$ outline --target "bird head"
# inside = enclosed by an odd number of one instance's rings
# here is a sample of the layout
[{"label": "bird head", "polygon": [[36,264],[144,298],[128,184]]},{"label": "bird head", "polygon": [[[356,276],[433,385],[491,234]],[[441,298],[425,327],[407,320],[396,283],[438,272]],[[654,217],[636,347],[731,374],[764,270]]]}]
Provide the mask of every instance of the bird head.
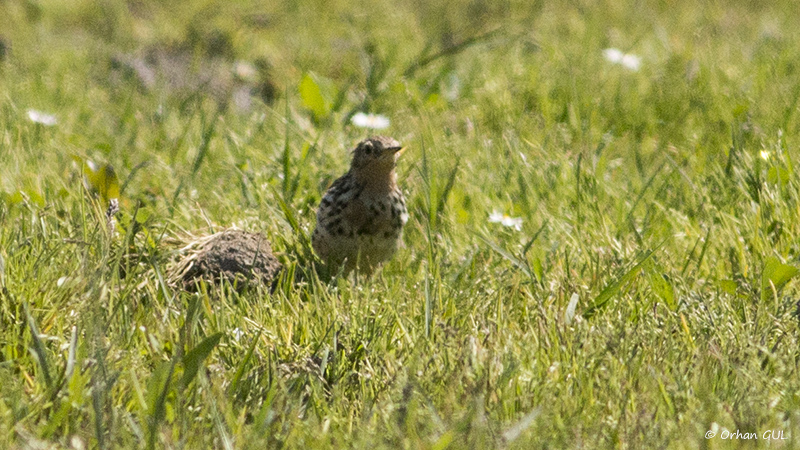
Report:
[{"label": "bird head", "polygon": [[372,172],[390,172],[394,169],[397,159],[404,149],[398,141],[390,137],[380,136],[376,136],[361,141],[354,150],[351,166],[353,170],[368,170]]}]

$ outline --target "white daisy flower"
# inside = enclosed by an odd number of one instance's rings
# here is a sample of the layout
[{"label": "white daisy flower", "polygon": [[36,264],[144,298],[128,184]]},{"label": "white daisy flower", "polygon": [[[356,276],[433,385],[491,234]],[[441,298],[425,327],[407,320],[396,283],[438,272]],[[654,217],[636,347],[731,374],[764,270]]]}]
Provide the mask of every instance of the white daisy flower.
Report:
[{"label": "white daisy flower", "polygon": [[513,228],[518,231],[521,231],[523,222],[521,217],[512,217],[506,214],[499,212],[495,210],[490,215],[488,219],[490,223],[499,223],[506,227]]},{"label": "white daisy flower", "polygon": [[53,126],[57,124],[57,120],[55,116],[51,114],[44,113],[30,108],[27,112],[28,117],[32,122],[40,124],[46,126]]},{"label": "white daisy flower", "polygon": [[488,219],[490,223],[498,223],[502,221],[504,214],[495,210],[490,214],[489,219]]},{"label": "white daisy flower", "polygon": [[77,435],[73,435],[70,439],[70,445],[72,449],[77,450],[84,450],[86,447],[85,442],[82,438]]},{"label": "white daisy flower", "polygon": [[614,63],[620,63],[625,55],[621,50],[614,48],[608,48],[603,50],[603,54],[607,61]]},{"label": "white daisy flower", "polygon": [[619,64],[632,71],[638,71],[641,65],[641,59],[639,56],[632,54],[627,54],[616,48],[608,48],[603,50],[603,54],[606,60],[615,64]]},{"label": "white daisy flower", "polygon": [[258,71],[256,67],[252,64],[246,61],[237,61],[234,65],[234,72],[238,78],[247,81],[253,81],[257,80],[258,75]]},{"label": "white daisy flower", "polygon": [[244,334],[244,333],[241,329],[237,327],[232,332],[232,334],[235,340],[238,342]]},{"label": "white daisy flower", "polygon": [[622,58],[620,63],[626,68],[633,71],[638,71],[640,67],[641,63],[641,59],[639,56],[631,54],[625,54]]},{"label": "white daisy flower", "polygon": [[352,116],[351,121],[354,125],[364,128],[376,129],[376,130],[388,128],[390,125],[390,121],[388,117],[382,115],[360,112],[358,112]]}]

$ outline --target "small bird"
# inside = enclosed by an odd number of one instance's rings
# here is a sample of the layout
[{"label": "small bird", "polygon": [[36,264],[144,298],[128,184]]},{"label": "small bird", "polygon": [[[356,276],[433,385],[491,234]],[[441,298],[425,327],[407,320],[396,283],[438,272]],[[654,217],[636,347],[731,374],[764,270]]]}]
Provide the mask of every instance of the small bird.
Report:
[{"label": "small bird", "polygon": [[316,228],[312,236],[312,245],[319,257],[335,270],[342,268],[345,274],[358,267],[360,273],[368,276],[381,263],[391,258],[402,242],[402,229],[408,219],[404,197],[397,184],[396,161],[403,149],[399,142],[389,137],[377,136],[361,141],[355,149],[349,171],[333,183],[322,199],[317,214]]}]

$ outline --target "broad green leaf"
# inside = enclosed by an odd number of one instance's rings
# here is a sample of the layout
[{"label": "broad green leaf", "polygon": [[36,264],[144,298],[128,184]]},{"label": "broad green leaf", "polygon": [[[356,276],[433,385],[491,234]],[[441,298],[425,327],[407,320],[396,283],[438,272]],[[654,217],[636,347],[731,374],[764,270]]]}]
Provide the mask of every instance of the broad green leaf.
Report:
[{"label": "broad green leaf", "polygon": [[195,377],[202,363],[209,355],[219,342],[223,334],[221,333],[217,333],[208,337],[202,341],[185,355],[183,359],[184,371],[182,381],[183,386],[187,386]]},{"label": "broad green leaf", "polygon": [[120,194],[120,186],[118,178],[113,167],[109,164],[101,166],[88,159],[85,160],[77,155],[73,155],[73,159],[81,165],[88,187],[99,194],[104,204],[108,204],[110,199],[119,198]]},{"label": "broad green leaf", "polygon": [[790,172],[784,168],[776,167],[769,167],[767,178],[770,183],[774,184],[778,184],[782,187],[786,186],[790,179]]},{"label": "broad green leaf", "polygon": [[15,191],[15,192],[11,194],[6,196],[6,202],[11,206],[17,205],[23,203],[24,201],[24,196],[22,192],[23,191]]},{"label": "broad green leaf", "polygon": [[532,265],[531,269],[537,280],[540,284],[542,282],[544,274],[544,269],[542,261],[537,255],[532,258]]},{"label": "broad green leaf", "polygon": [[169,393],[175,366],[175,358],[171,361],[165,361],[156,367],[152,373],[148,381],[147,396],[149,411],[148,449],[154,449],[159,427],[164,420],[167,414],[167,398]]},{"label": "broad green leaf", "polygon": [[738,287],[737,281],[728,279],[718,280],[717,284],[723,291],[731,295],[736,295]]},{"label": "broad green leaf", "polygon": [[30,190],[19,190],[12,193],[6,193],[0,192],[0,202],[4,202],[9,206],[14,206],[28,202],[40,207],[45,207],[45,200],[38,192]]},{"label": "broad green leaf", "polygon": [[156,414],[155,413],[158,408],[159,398],[165,389],[165,384],[168,383],[168,377],[170,374],[170,361],[163,361],[151,371],[147,382],[146,393],[146,400],[150,415]]},{"label": "broad green leaf", "polygon": [[662,268],[656,263],[647,264],[645,271],[651,290],[674,312],[677,308],[677,303],[675,302],[674,289],[671,283],[667,279]]},{"label": "broad green leaf", "polygon": [[110,199],[119,198],[119,194],[120,188],[118,178],[112,166],[108,164],[99,168],[89,176],[89,181],[92,187],[97,191],[104,203],[108,203]]},{"label": "broad green leaf", "polygon": [[771,296],[772,290],[771,285],[778,291],[790,280],[797,275],[800,269],[790,265],[784,264],[775,257],[768,257],[762,273],[761,282],[761,300],[765,301]]},{"label": "broad green leaf", "polygon": [[436,442],[432,444],[431,450],[443,450],[449,448],[455,436],[454,430],[449,430],[442,434]]},{"label": "broad green leaf", "polygon": [[34,204],[40,207],[44,207],[45,205],[45,201],[41,194],[35,191],[31,190],[26,190],[25,193],[27,196],[29,201]]},{"label": "broad green leaf", "polygon": [[307,73],[303,77],[299,85],[299,91],[303,106],[310,110],[314,116],[315,119],[319,120],[325,118],[329,112],[329,106],[324,97],[318,83],[313,79],[311,75]]}]

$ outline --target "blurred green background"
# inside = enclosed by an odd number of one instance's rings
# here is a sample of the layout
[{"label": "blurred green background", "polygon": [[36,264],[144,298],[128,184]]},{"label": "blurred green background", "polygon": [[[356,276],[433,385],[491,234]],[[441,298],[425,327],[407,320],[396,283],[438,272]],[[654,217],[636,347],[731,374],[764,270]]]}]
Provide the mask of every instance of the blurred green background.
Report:
[{"label": "blurred green background", "polygon": [[[796,274],[800,252],[797,158],[800,42],[800,13],[793,2],[524,1],[350,1],[222,2],[4,0],[0,5],[0,375],[0,447],[19,448],[712,448],[795,448],[800,413]],[[403,249],[377,276],[362,283],[317,278],[307,240],[322,193],[348,167],[350,148],[371,133],[390,134],[409,147],[397,169],[411,212]],[[192,295],[176,288],[167,275],[187,241],[232,226],[266,233],[287,269],[274,292],[261,288],[242,293],[220,285]],[[707,430],[785,431],[785,442],[705,439]],[[368,130],[351,121],[357,111],[388,117],[388,129]],[[104,212],[115,195],[122,208],[110,234]]]}]

